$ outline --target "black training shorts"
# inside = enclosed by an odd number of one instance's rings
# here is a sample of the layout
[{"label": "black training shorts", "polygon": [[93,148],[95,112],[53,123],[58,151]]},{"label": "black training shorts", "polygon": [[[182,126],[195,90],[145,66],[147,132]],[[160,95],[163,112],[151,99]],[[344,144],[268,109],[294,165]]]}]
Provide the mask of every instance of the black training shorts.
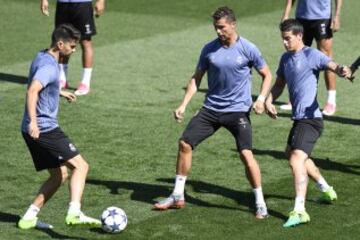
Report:
[{"label": "black training shorts", "polygon": [[315,119],[309,119],[295,120],[289,134],[287,143],[292,150],[298,149],[304,151],[309,157],[313,149],[317,140],[321,136],[323,129],[323,121],[320,117]]},{"label": "black training shorts", "polygon": [[37,171],[53,168],[57,168],[63,165],[67,161],[73,158],[79,154],[78,150],[76,148],[69,139],[63,132],[59,127],[55,129],[45,133],[41,133],[38,139],[34,139],[27,133],[22,132],[23,137],[27,145],[32,157],[35,167]]},{"label": "black training shorts", "polygon": [[300,19],[296,19],[303,25],[304,29],[303,40],[305,45],[310,46],[312,45],[312,42],[314,38],[318,41],[324,39],[330,39],[333,37],[333,33],[331,28],[331,24],[332,20],[330,19],[310,20]]},{"label": "black training shorts", "polygon": [[56,12],[55,17],[55,28],[61,24],[65,24],[66,23],[71,24],[81,32],[82,40],[91,40],[91,37],[96,34],[96,29],[93,14],[93,7],[91,2],[69,3],[65,3],[57,2]]},{"label": "black training shorts", "polygon": [[246,149],[252,150],[252,130],[251,123],[249,117],[249,113],[245,112],[216,112],[203,107],[191,120],[188,125],[180,139],[187,143],[191,145],[193,149],[200,143],[207,138],[213,134],[221,127],[223,127],[230,131],[235,138],[238,151]]}]

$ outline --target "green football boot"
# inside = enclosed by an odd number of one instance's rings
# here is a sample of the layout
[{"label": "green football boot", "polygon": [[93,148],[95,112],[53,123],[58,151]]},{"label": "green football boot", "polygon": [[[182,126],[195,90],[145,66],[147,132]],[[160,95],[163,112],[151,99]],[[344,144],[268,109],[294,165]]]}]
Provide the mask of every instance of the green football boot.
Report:
[{"label": "green football boot", "polygon": [[293,227],[297,225],[305,223],[310,222],[310,216],[305,212],[307,211],[292,211],[291,213],[290,211],[289,217],[287,221],[283,226],[284,227]]},{"label": "green football boot", "polygon": [[21,218],[18,223],[18,227],[25,230],[34,228],[41,229],[52,229],[53,227],[53,226],[44,222],[38,220],[38,218],[35,218],[30,220],[26,220],[22,218]]},{"label": "green football boot", "polygon": [[65,223],[68,225],[82,225],[94,227],[100,227],[101,225],[101,221],[97,219],[90,217],[86,216],[81,212],[78,214],[67,214],[66,218],[65,219]]},{"label": "green football boot", "polygon": [[324,194],[319,198],[319,201],[327,203],[329,203],[329,204],[337,200],[337,195],[334,189],[332,188],[334,187],[330,187],[329,189],[322,193]]}]

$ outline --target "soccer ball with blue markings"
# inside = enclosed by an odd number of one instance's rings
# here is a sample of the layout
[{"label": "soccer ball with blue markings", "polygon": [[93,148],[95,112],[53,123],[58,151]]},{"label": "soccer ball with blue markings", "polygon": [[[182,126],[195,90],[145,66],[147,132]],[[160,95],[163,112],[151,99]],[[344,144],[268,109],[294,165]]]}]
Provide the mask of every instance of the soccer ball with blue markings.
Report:
[{"label": "soccer ball with blue markings", "polygon": [[107,208],[103,211],[103,212],[101,216],[102,228],[105,232],[112,233],[118,233],[124,230],[127,225],[128,220],[127,217],[126,213],[122,209],[117,207],[112,206]]}]

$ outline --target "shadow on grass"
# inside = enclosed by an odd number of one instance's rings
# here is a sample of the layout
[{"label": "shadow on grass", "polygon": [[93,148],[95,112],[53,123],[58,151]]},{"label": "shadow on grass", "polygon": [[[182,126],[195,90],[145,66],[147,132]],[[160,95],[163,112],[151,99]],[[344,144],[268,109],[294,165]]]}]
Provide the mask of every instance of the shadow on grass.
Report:
[{"label": "shadow on grass", "polygon": [[[338,116],[323,116],[325,121],[334,122],[342,124],[355,125],[360,125],[360,119],[354,119]],[[291,118],[291,113],[286,113],[280,112],[282,113],[278,113],[278,117]]]},{"label": "shadow on grass", "polygon": [[[253,204],[254,202],[252,193],[237,191],[219,186],[199,181],[192,181],[190,180],[186,183],[193,188],[195,192],[223,195],[236,201],[240,204],[248,208],[248,211],[238,208],[227,206],[209,203],[193,197],[185,193],[186,202],[195,205],[205,207],[219,208],[232,210],[236,210],[248,212],[254,212],[254,208]],[[89,184],[106,186],[109,189],[111,194],[121,194],[121,189],[132,190],[131,199],[137,201],[153,204],[157,198],[170,195],[172,190],[172,186],[167,186],[133,182],[113,181],[100,180],[92,179],[88,179],[87,182]],[[286,219],[286,217],[280,213],[269,209],[269,213],[273,216],[282,219]],[[174,179],[159,178],[157,181],[168,183],[173,183]]]},{"label": "shadow on grass", "polygon": [[[328,170],[337,171],[350,174],[359,175],[360,175],[360,165],[346,164],[345,164],[330,160],[329,158],[324,159],[316,158],[312,158],[316,165],[322,169]],[[268,155],[273,157],[278,160],[287,160],[285,157],[284,152],[280,151],[272,150],[265,150],[253,149],[253,153],[256,155]],[[359,168],[359,171],[354,170]]]},{"label": "shadow on grass", "polygon": [[[55,239],[59,239],[78,240],[87,240],[86,238],[76,237],[69,236],[61,234],[56,232],[52,229],[34,229],[43,232],[49,235],[51,238]],[[13,223],[15,226],[21,217],[19,215],[9,214],[11,213],[0,212],[0,222],[4,222]],[[19,231],[23,231],[21,230],[19,229]],[[27,231],[29,231],[28,229]]]},{"label": "shadow on grass", "polygon": [[22,84],[26,84],[28,79],[27,77],[23,76],[16,75],[4,73],[0,73],[0,81],[5,81],[15,83]]},{"label": "shadow on grass", "polygon": [[121,194],[121,190],[124,189],[133,191],[131,195],[131,200],[133,200],[153,204],[155,198],[168,194],[170,192],[170,188],[165,186],[143,183],[131,182],[121,181],[103,180],[91,179],[87,179],[86,182],[93,185],[101,185],[107,187],[110,191],[111,194]]},{"label": "shadow on grass", "polygon": [[[239,208],[231,207],[223,205],[209,203],[192,197],[186,194],[185,197],[187,202],[196,205],[204,207],[223,208],[223,209],[238,210],[248,212],[255,212],[254,203],[254,197],[252,193],[248,192],[237,191],[232,189],[208,183],[201,181],[195,181],[189,180],[185,183],[193,188],[194,192],[206,194],[215,194],[231,199],[235,201],[240,205],[244,206],[250,210],[246,211]],[[271,209],[268,209],[269,214],[274,217],[285,220],[288,217],[280,213]],[[173,183],[174,181],[173,179],[163,178],[158,179],[158,181],[169,183]],[[171,193],[169,191],[168,195]]]}]

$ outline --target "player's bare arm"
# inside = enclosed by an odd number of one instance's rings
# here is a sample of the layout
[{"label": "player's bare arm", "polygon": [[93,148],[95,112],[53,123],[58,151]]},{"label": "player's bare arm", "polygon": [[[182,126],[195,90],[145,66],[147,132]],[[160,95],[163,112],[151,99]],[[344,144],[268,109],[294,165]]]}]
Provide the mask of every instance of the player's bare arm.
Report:
[{"label": "player's bare arm", "polygon": [[69,103],[75,102],[77,99],[76,95],[71,92],[66,91],[62,90],[60,92],[60,96],[65,98]]},{"label": "player's bare arm", "polygon": [[253,108],[256,114],[261,114],[263,113],[265,109],[265,105],[264,105],[266,97],[268,94],[271,87],[272,77],[269,67],[267,65],[262,68],[263,69],[258,70],[259,75],[261,76],[263,81],[262,82],[260,92],[257,99],[253,105]]},{"label": "player's bare arm", "polygon": [[48,0],[41,0],[41,4],[40,8],[43,15],[48,16],[49,16],[49,5]]},{"label": "player's bare arm", "polygon": [[350,67],[346,66],[342,66],[332,61],[328,64],[328,69],[335,73],[340,77],[346,78],[347,79],[351,81],[352,81],[351,75],[352,75]]},{"label": "player's bare arm", "polygon": [[335,32],[337,32],[340,28],[340,16],[342,5],[343,0],[335,0],[335,14],[332,19],[333,19],[331,25],[331,29]]},{"label": "player's bare arm", "polygon": [[183,99],[181,103],[178,108],[174,111],[174,116],[177,122],[182,122],[184,118],[184,114],[187,106],[191,99],[195,94],[196,93],[199,86],[200,86],[201,80],[205,72],[198,70],[196,70],[196,71],[190,80],[187,86],[185,94]]},{"label": "player's bare arm", "polygon": [[265,102],[265,106],[267,114],[272,118],[275,119],[277,118],[277,112],[276,108],[273,104],[273,103],[282,93],[286,85],[285,79],[282,78],[278,76],[276,79],[275,83],[270,92]]},{"label": "player's bare arm", "polygon": [[281,22],[289,18],[289,17],[293,3],[293,0],[284,0],[286,1],[283,15],[281,21]]},{"label": "player's bare arm", "polygon": [[30,120],[30,122],[28,132],[31,137],[35,139],[39,138],[40,131],[38,127],[37,120],[36,110],[38,99],[38,95],[40,91],[41,91],[43,87],[39,80],[33,80],[27,91],[27,95],[26,99],[27,103],[27,109]]}]

